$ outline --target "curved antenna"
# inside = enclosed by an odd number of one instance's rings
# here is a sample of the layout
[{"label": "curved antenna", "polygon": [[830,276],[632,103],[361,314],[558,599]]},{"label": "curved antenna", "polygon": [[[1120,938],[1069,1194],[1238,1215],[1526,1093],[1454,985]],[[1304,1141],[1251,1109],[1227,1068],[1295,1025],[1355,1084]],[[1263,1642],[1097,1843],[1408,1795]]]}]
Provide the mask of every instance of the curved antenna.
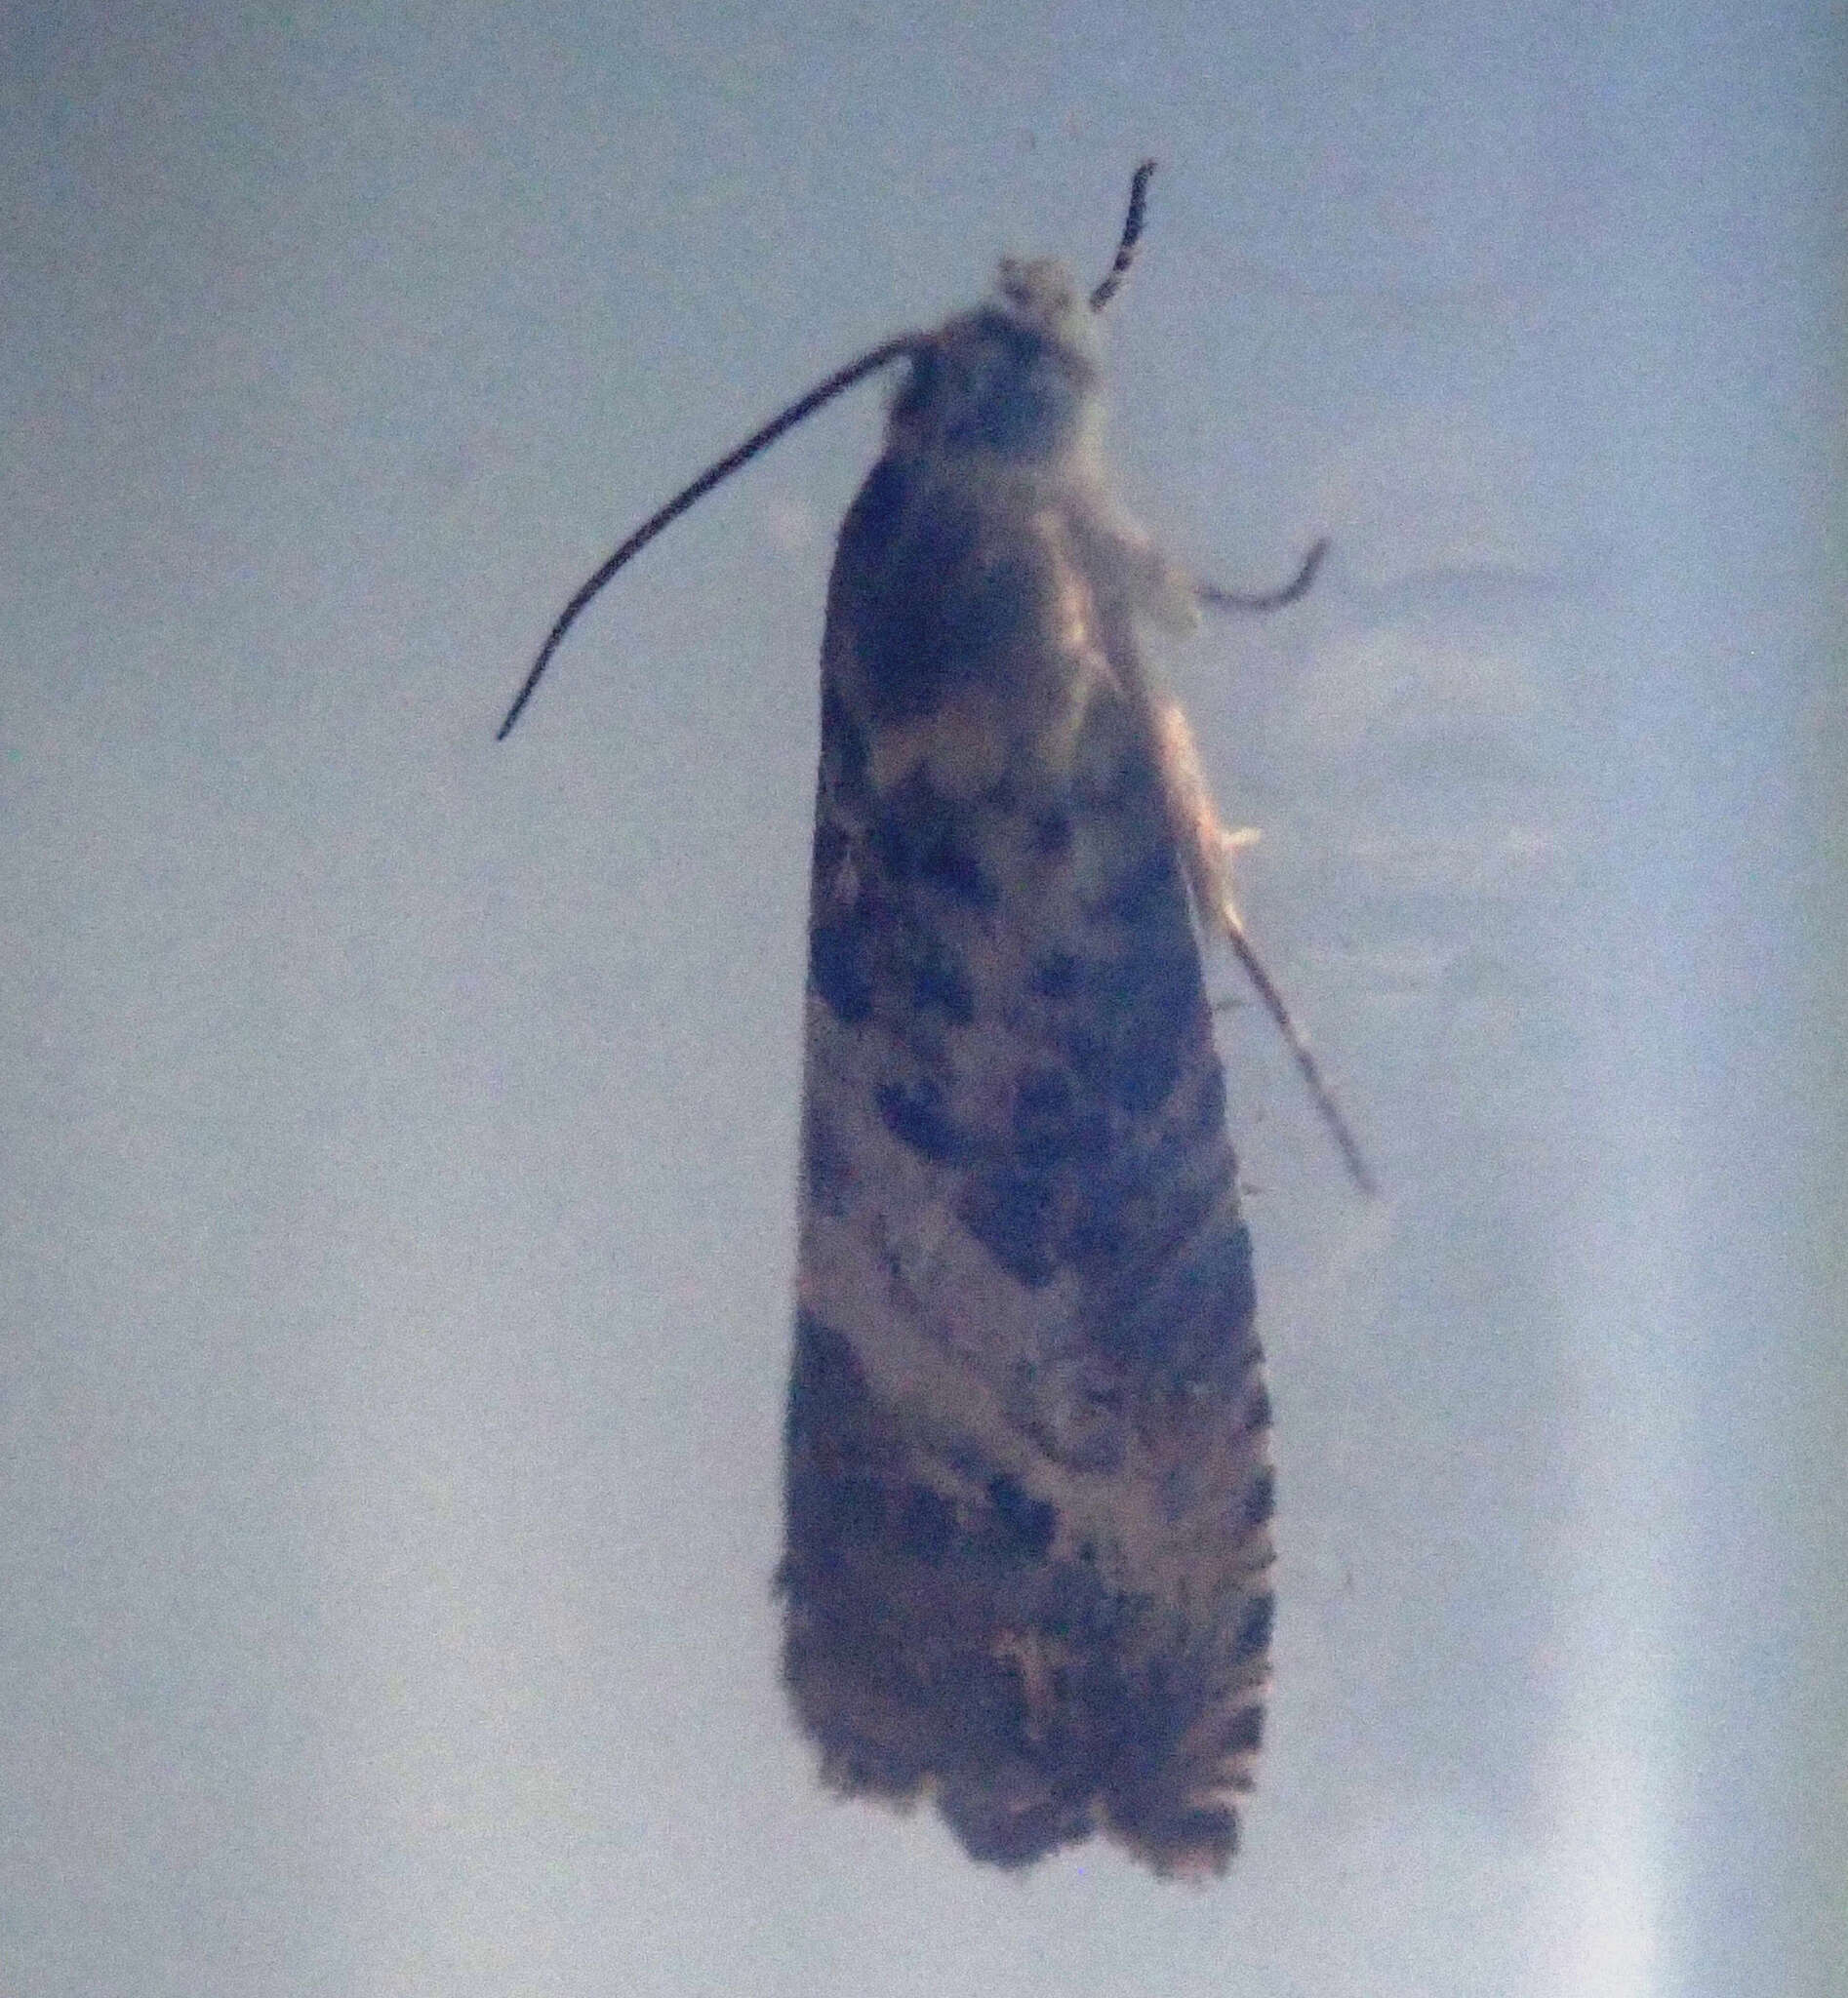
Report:
[{"label": "curved antenna", "polygon": [[1196,585],[1197,600],[1205,607],[1217,610],[1264,613],[1289,605],[1305,595],[1312,583],[1330,545],[1329,539],[1323,538],[1313,544],[1291,580],[1280,588],[1261,593],[1239,593],[1205,584]]},{"label": "curved antenna", "polygon": [[889,340],[842,367],[783,411],[735,449],[707,468],[639,527],[609,557],[575,593],[553,624],[497,734],[496,741],[504,740],[518,720],[562,641],[583,611],[637,553],[692,505],[796,424],[865,377],[915,350],[920,337],[908,334]]},{"label": "curved antenna", "polygon": [[1113,260],[1104,279],[1094,288],[1088,299],[1092,313],[1101,312],[1118,291],[1131,266],[1144,228],[1146,189],[1158,163],[1152,158],[1145,158],[1134,173],[1125,221]]}]

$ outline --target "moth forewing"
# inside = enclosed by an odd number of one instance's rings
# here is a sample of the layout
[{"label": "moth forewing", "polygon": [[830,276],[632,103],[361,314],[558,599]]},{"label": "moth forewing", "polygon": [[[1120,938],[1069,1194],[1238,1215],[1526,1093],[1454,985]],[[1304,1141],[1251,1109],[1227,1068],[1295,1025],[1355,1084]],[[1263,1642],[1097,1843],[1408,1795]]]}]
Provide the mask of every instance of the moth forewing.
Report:
[{"label": "moth forewing", "polygon": [[1268,1405],[1252,1323],[1255,1292],[1192,912],[1204,837],[1166,702],[1154,692],[1135,636],[1137,617],[1191,614],[1173,573],[1115,510],[1102,483],[1093,327],[1060,265],[1009,263],[996,300],[920,342],[893,407],[886,448],[844,522],[829,591],[812,892],[796,1353],[788,1417],[785,1677],[836,1788],[905,1801],[928,1793],[976,1858],[1020,1865],[1102,1828],[1165,1873],[1223,1869],[1260,1738],[1270,1623]]}]

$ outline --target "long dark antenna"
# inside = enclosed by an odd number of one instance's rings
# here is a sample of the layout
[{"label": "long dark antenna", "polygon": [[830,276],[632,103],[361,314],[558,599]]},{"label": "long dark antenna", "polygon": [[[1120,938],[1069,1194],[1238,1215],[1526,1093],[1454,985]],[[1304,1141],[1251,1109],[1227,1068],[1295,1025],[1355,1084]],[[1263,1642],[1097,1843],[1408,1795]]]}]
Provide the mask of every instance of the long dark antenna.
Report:
[{"label": "long dark antenna", "polygon": [[555,620],[495,738],[504,741],[536,690],[553,655],[580,615],[624,566],[673,521],[724,480],[807,417],[867,376],[915,350],[918,337],[906,335],[888,341],[844,366],[786,408],[722,459],[713,463],[632,533],[581,586]]},{"label": "long dark antenna", "polygon": [[1131,266],[1144,226],[1147,185],[1158,164],[1152,157],[1140,162],[1134,173],[1126,218],[1113,260],[1104,279],[1094,288],[1089,299],[1090,309],[1095,313],[1102,311],[1118,291]]}]

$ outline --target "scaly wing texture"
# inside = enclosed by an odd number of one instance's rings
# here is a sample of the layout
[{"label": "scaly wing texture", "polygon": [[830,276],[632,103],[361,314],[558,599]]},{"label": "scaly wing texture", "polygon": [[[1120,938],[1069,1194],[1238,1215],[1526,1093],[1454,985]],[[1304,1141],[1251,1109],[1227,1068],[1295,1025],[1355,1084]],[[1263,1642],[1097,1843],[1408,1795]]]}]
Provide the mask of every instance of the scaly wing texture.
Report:
[{"label": "scaly wing texture", "polygon": [[904,1801],[928,1793],[975,1858],[1018,1865],[1103,1828],[1164,1873],[1223,1870],[1259,1743],[1271,1617],[1268,1409],[1253,1324],[1254,1290],[1199,955],[1127,619],[1073,505],[1021,481],[935,477],[928,460],[891,455],[875,468],[845,521],[830,589],[812,892],[798,1307],[786,1441],[785,1680],[834,1788]]}]

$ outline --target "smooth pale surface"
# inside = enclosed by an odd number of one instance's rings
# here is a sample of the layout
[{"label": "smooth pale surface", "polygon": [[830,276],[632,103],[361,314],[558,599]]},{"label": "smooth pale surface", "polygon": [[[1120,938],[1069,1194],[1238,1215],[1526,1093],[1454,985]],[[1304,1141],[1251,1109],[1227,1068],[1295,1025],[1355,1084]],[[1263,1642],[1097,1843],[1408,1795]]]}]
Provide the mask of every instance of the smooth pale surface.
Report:
[{"label": "smooth pale surface", "polygon": [[[6,281],[0,287],[0,1988],[64,1994],[934,1992],[1818,1998],[1837,1990],[1848,1874],[1842,1778],[1843,689],[1840,517],[1843,14],[1650,3],[1609,25],[1577,10],[897,7],[44,12],[9,20],[0,60]],[[672,531],[581,626],[508,746],[491,732],[562,598],[637,519],[790,396],[874,340],[970,303],[1005,248],[1104,267],[1139,155],[1159,154],[1145,258],[1110,313],[1113,440],[1126,495],[1174,553],[1234,587],[1281,580],[1316,533],[1336,550],[1305,607],[1169,650],[1228,819],[1265,830],[1241,867],[1248,917],[1367,1136],[1387,1197],[1359,1206],[1255,1009],[1224,1031],[1278,1410],[1283,1566],[1270,1751],[1233,1877],[1193,1896],[1096,1847],[1015,1881],[970,1866],[940,1826],[824,1802],[776,1688],[773,1607],[817,648],[830,536],[878,437],[877,391],[827,413]]]}]

